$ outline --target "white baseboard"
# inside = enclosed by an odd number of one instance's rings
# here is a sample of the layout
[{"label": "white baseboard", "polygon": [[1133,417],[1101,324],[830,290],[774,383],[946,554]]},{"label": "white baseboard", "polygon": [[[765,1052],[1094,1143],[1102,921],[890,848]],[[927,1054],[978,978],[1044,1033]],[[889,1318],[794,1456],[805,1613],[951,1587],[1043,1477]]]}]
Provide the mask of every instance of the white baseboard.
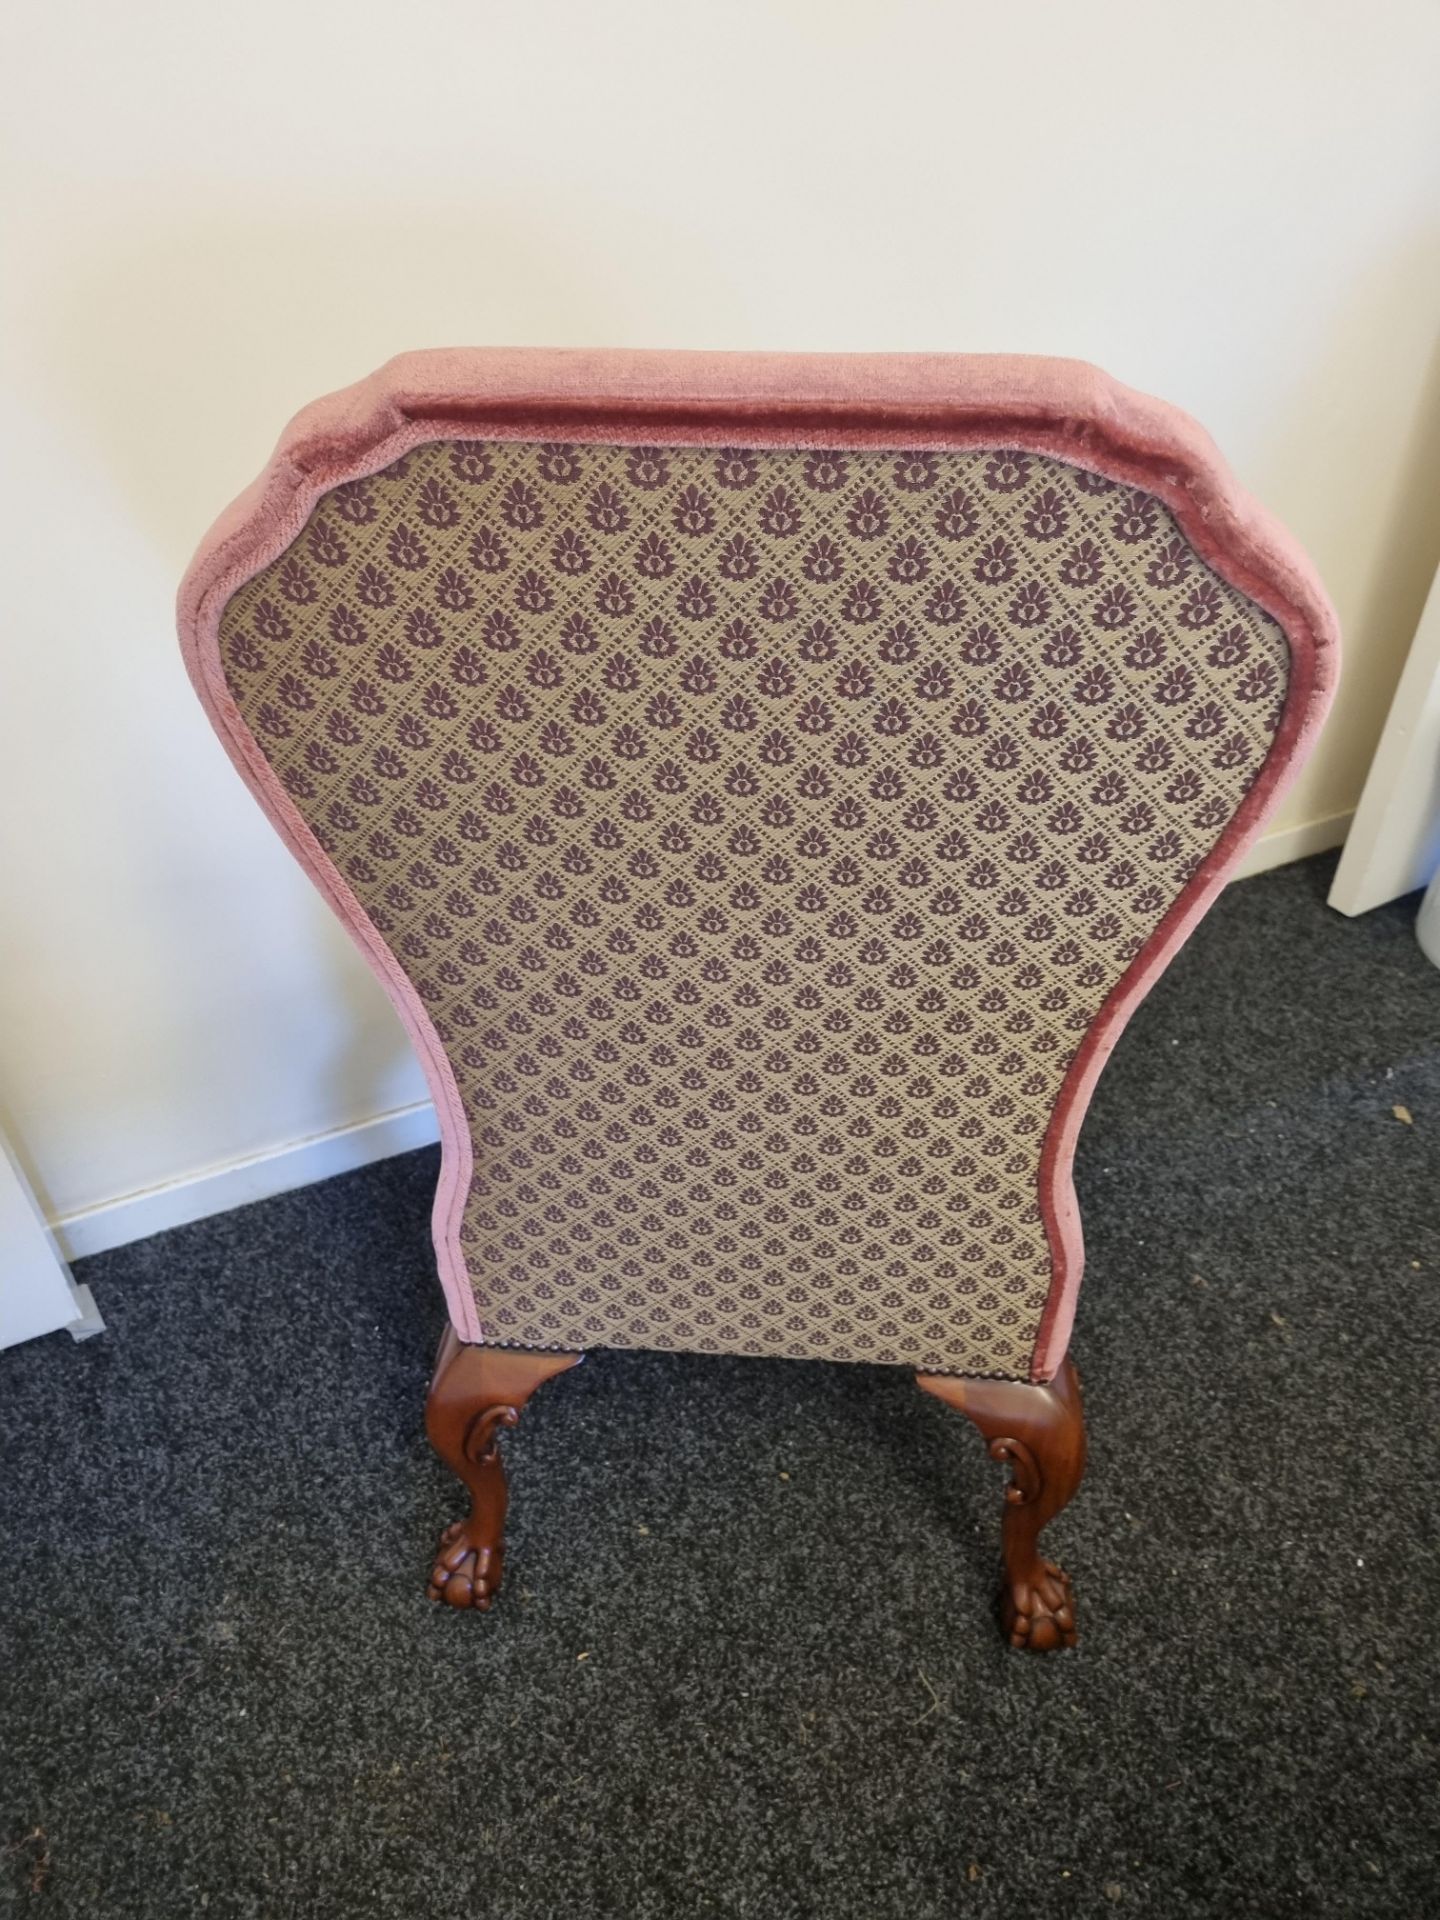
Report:
[{"label": "white baseboard", "polygon": [[1344,843],[1353,815],[1353,809],[1265,835],[1251,848],[1238,867],[1235,878],[1240,879],[1332,849]]},{"label": "white baseboard", "polygon": [[[436,1141],[438,1133],[433,1107],[425,1101],[359,1123],[269,1149],[243,1159],[207,1168],[155,1187],[98,1204],[54,1221],[54,1230],[65,1258],[76,1259],[116,1247]],[[1262,837],[1243,862],[1236,877],[1245,877],[1328,849],[1343,842],[1351,817],[1349,811]]]},{"label": "white baseboard", "polygon": [[427,1101],[387,1112],[360,1123],[274,1147],[245,1158],[206,1168],[154,1187],[106,1201],[54,1221],[54,1231],[65,1257],[72,1260],[113,1248],[436,1141],[439,1135],[433,1106]]}]

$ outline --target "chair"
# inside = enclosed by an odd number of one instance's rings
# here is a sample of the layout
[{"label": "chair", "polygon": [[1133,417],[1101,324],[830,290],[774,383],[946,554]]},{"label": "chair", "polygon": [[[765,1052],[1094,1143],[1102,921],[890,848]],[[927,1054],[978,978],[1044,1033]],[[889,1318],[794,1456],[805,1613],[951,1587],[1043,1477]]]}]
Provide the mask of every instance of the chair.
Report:
[{"label": "chair", "polygon": [[914,1369],[920,1386],[969,1417],[1012,1475],[1003,1506],[1003,1624],[1012,1644],[1043,1652],[1075,1641],[1071,1585],[1038,1539],[1078,1486],[1086,1450],[1079,1387],[1067,1350],[1083,1259],[1070,1162],[1092,1087],[1131,1013],[1224,883],[1312,742],[1332,693],[1337,630],[1305,557],[1241,490],[1192,421],[1076,362],[1004,358],[473,351],[410,354],[296,417],[264,476],[220,519],[186,576],[179,624],[192,681],[236,768],[385,984],[427,1072],[444,1145],[432,1232],[450,1316],[427,1406],[430,1438],[470,1491],[471,1512],[442,1535],[428,1590],[451,1606],[487,1609],[501,1584],[506,1490],[498,1443],[536,1388],[598,1346],[825,1359]]}]

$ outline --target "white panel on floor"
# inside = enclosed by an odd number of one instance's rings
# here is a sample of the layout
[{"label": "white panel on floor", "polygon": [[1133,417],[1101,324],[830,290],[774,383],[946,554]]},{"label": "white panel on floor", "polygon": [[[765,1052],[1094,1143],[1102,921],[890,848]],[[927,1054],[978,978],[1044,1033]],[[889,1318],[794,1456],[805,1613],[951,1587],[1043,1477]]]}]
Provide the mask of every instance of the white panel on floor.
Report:
[{"label": "white panel on floor", "polygon": [[1354,916],[1427,884],[1440,866],[1440,578],[1437,574],[1401,677],[1385,727],[1361,797],[1329,897],[1330,904],[1342,913]]},{"label": "white panel on floor", "polygon": [[64,1328],[82,1337],[103,1328],[87,1289],[76,1290],[25,1179],[5,1142],[0,1138],[0,1349]]}]

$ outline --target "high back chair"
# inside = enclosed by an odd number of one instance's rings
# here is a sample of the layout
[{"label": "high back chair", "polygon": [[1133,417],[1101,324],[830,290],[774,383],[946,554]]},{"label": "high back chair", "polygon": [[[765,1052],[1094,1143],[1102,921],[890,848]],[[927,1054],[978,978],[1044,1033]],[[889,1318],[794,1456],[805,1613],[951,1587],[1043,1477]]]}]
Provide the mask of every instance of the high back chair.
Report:
[{"label": "high back chair", "polygon": [[1334,615],[1305,557],[1240,489],[1194,423],[1077,362],[997,358],[460,351],[411,354],[297,416],[264,476],[217,523],[181,591],[181,632],[192,680],[232,761],[386,986],[430,1079],[444,1147],[432,1229],[450,1317],[427,1407],[433,1444],[470,1488],[472,1511],[442,1536],[429,1591],[452,1606],[487,1608],[501,1583],[506,1492],[497,1442],[537,1386],[602,1346],[864,1362],[913,1369],[921,1386],[970,1417],[1012,1474],[1004,1509],[1004,1626],[1013,1644],[1046,1651],[1076,1637],[1069,1579],[1040,1553],[1039,1530],[1075,1492],[1085,1448],[1078,1382],[1066,1354],[1083,1260],[1070,1161],[1091,1090],[1125,1023],[1257,833],[1320,725],[1335,675]]}]

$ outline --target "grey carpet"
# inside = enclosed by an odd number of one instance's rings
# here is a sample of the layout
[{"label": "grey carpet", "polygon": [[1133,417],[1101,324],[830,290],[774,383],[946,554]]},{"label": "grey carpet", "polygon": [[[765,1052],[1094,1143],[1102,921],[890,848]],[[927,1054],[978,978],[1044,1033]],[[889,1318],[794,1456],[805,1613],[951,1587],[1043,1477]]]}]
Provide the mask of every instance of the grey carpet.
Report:
[{"label": "grey carpet", "polygon": [[430,1548],[459,1491],[423,1443],[421,1401],[442,1315],[426,1243],[434,1155],[416,1154],[85,1262],[111,1331],[80,1348],[61,1335],[0,1357],[5,1452],[0,1887],[22,1912],[104,1916],[672,1916],[1409,1915],[1436,1911],[1440,1807],[1436,1368],[1440,1336],[1440,979],[1412,944],[1413,903],[1346,923],[1323,907],[1328,860],[1234,886],[1135,1021],[1097,1095],[1078,1169],[1091,1264],[1074,1347],[1087,1386],[1092,1465],[1052,1541],[1074,1574],[1082,1612],[1079,1652],[1043,1661],[1008,1654],[991,1621],[1001,1478],[966,1423],[887,1372],[815,1365],[604,1354],[542,1392],[510,1446],[514,1493],[507,1593],[488,1618],[430,1608],[422,1593]]}]

